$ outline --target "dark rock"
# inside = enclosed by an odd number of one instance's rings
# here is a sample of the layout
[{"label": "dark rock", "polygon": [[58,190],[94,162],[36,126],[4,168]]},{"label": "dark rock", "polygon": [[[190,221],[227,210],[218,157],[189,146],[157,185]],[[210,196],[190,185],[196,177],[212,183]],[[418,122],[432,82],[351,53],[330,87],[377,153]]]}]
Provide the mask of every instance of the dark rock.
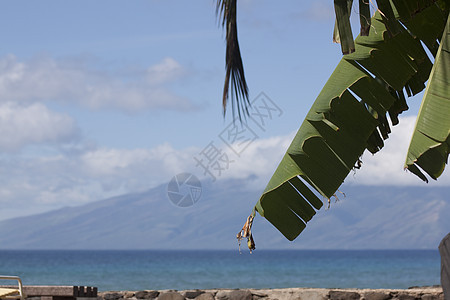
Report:
[{"label": "dark rock", "polygon": [[397,297],[400,300],[416,300],[416,297],[412,295],[404,293],[399,293]]},{"label": "dark rock", "polygon": [[366,292],[368,293],[364,293],[364,296],[365,300],[386,300],[391,299],[391,295],[381,292]]},{"label": "dark rock", "polygon": [[266,298],[269,296],[265,293],[262,293],[253,291],[252,294],[252,300],[261,300],[262,298]]},{"label": "dark rock", "polygon": [[106,300],[115,300],[123,298],[123,295],[119,293],[113,292],[115,293],[107,293],[103,294],[103,299]]},{"label": "dark rock", "polygon": [[219,300],[253,300],[253,296],[251,292],[248,290],[234,290],[232,291],[218,291],[216,295],[216,299]]},{"label": "dark rock", "polygon": [[248,290],[234,290],[229,293],[228,298],[230,300],[252,300],[253,298],[253,297],[252,293]]},{"label": "dark rock", "polygon": [[214,300],[214,295],[212,293],[208,292],[204,293],[203,293],[199,295],[194,299],[196,300]]},{"label": "dark rock", "polygon": [[157,297],[161,294],[160,293],[159,291],[154,291],[155,290],[151,291],[148,291],[147,298],[145,299],[152,299]]},{"label": "dark rock", "polygon": [[329,294],[330,299],[333,300],[360,300],[360,294],[356,293],[357,292],[338,291],[330,291]]},{"label": "dark rock", "polygon": [[251,297],[255,300],[256,299],[264,298],[268,297],[268,294],[255,290],[253,291],[252,292],[253,297]]},{"label": "dark rock", "polygon": [[218,300],[225,300],[229,299],[228,296],[230,292],[221,290],[216,293],[215,298]]},{"label": "dark rock", "polygon": [[193,299],[206,292],[203,291],[201,290],[196,289],[198,290],[189,291],[185,291],[184,293],[184,296],[189,299]]},{"label": "dark rock", "polygon": [[157,291],[138,291],[137,293],[136,291],[135,297],[138,299],[153,299],[158,297],[160,293]]},{"label": "dark rock", "polygon": [[180,294],[177,292],[166,292],[159,295],[158,300],[185,300],[185,297]]},{"label": "dark rock", "polygon": [[436,288],[440,288],[443,286],[439,285],[431,285],[429,286],[412,286],[407,288],[410,289],[425,289]]},{"label": "dark rock", "polygon": [[421,299],[424,300],[439,300],[439,295],[427,294],[423,294],[425,295],[422,295]]}]

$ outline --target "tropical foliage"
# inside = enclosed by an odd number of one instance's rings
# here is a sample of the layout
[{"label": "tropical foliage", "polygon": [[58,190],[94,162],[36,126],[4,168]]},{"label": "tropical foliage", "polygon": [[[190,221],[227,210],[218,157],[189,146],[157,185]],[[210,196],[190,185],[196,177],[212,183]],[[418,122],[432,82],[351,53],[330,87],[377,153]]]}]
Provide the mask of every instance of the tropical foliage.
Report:
[{"label": "tropical foliage", "polygon": [[248,115],[248,107],[250,104],[248,96],[248,88],[245,78],[243,64],[238,41],[237,24],[237,0],[217,0],[216,13],[222,20],[222,26],[226,28],[226,73],[223,94],[223,98],[222,102],[223,106],[223,113],[225,114],[230,90],[233,114],[234,116],[236,113],[236,109],[240,120],[242,120],[242,115]]},{"label": "tropical foliage", "polygon": [[[450,38],[449,1],[417,0],[377,0],[377,7],[374,16],[370,17],[369,3],[364,0],[359,1],[361,25],[361,34],[353,41],[349,20],[353,0],[334,0],[337,18],[334,39],[341,42],[343,57],[315,101],[282,160],[238,237],[249,239],[249,247],[254,248],[251,232],[251,225],[256,211],[270,222],[289,240],[295,239],[303,230],[308,222],[323,205],[321,197],[330,200],[353,168],[360,168],[360,158],[365,150],[375,153],[382,148],[391,131],[391,126],[399,123],[398,115],[408,109],[405,95],[412,96],[422,91],[428,83],[407,157],[405,168],[427,182],[425,173],[435,180],[442,173],[448,159],[450,144]],[[227,43],[227,74],[225,88],[227,88],[228,70],[235,70],[236,74],[233,80],[242,79],[244,74],[240,55],[237,63],[228,57],[232,50],[238,49],[237,40]],[[218,5],[224,13],[227,30],[236,29],[236,1],[218,1]],[[233,83],[235,90],[246,96],[247,88],[244,80]],[[429,58],[424,48],[425,46],[435,58],[433,63]]]}]

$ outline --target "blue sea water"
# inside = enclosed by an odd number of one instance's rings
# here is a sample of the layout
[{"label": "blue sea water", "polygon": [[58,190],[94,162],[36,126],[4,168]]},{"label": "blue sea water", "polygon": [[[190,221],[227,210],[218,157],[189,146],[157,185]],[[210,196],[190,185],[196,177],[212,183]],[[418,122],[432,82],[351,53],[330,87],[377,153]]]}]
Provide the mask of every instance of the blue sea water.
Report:
[{"label": "blue sea water", "polygon": [[440,258],[438,250],[379,250],[371,251],[365,250],[351,251],[315,250],[260,250],[250,254],[245,251],[241,254],[237,251],[29,251],[25,250],[15,251],[2,250],[0,254],[0,274],[20,275],[25,285],[77,285],[96,286],[100,291],[113,290],[183,289],[234,288],[276,288],[299,287],[334,288],[407,288],[413,286],[435,285],[440,283]]}]

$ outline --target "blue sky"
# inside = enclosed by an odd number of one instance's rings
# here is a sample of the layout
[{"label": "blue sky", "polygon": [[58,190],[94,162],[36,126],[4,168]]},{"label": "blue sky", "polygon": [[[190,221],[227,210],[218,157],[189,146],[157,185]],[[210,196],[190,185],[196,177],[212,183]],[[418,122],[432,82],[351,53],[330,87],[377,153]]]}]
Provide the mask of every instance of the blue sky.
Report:
[{"label": "blue sky", "polygon": [[[212,143],[230,158],[229,167],[216,177],[258,177],[255,188],[263,189],[313,102],[341,57],[339,46],[330,42],[334,23],[332,3],[326,0],[290,1],[241,0],[238,9],[240,43],[251,100],[255,100],[261,92],[279,107],[281,115],[272,117],[263,129],[253,128],[256,137],[240,155],[228,151],[220,138],[222,132],[232,121],[231,114],[222,117],[221,98],[224,75],[224,31],[218,26],[214,1],[149,0],[121,1],[104,0],[30,1],[15,0],[3,3],[0,15],[0,179],[0,219],[44,211],[68,205],[77,205],[119,194],[144,190],[167,182],[179,172],[191,172],[207,181],[213,179],[196,164],[194,158]],[[417,178],[402,171],[405,152],[420,99],[410,101],[411,109],[387,147],[383,158],[372,160],[368,155],[364,170],[349,180],[355,184],[422,184]],[[387,182],[380,174],[387,168],[396,174]],[[448,185],[450,180],[447,172],[438,184]]]}]

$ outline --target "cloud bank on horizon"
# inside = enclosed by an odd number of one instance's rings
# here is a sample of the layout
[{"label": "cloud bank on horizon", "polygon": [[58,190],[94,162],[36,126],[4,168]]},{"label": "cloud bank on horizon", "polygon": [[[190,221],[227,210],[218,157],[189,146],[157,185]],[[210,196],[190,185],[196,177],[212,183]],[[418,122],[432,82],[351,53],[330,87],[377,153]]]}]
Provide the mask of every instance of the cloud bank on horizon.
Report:
[{"label": "cloud bank on horizon", "polygon": [[[193,159],[206,148],[195,145],[177,150],[167,142],[152,148],[118,149],[86,144],[81,137],[77,142],[77,151],[63,150],[45,155],[13,155],[3,151],[0,178],[2,183],[0,190],[2,206],[10,208],[4,210],[0,218],[4,218],[8,215],[27,212],[26,206],[30,211],[43,211],[69,205],[78,205],[116,195],[146,190],[155,186],[167,183],[174,175],[184,172],[192,173],[202,180],[213,180]],[[350,174],[344,183],[353,185],[436,186],[450,186],[450,173],[446,172],[438,181],[425,184],[415,176],[403,170],[403,163],[412,129],[415,121],[415,117],[403,117],[393,131],[383,150],[373,156],[369,153],[365,153],[362,158],[363,163],[362,168]],[[256,139],[238,156],[234,154],[222,144],[218,144],[217,148],[228,155],[230,162],[215,179],[217,180],[253,178],[249,187],[262,190],[270,178],[294,136],[294,133],[284,136]],[[23,119],[25,124],[17,124],[15,134],[18,138],[7,143],[8,139],[4,138],[0,139],[0,145],[7,150],[28,143],[38,143],[47,144],[51,135],[44,139],[41,135],[28,133],[27,119],[19,117],[13,122],[20,123]],[[63,125],[55,127],[62,132],[59,142],[56,135],[52,143],[64,145],[66,133],[71,134],[73,122],[60,116],[56,120]],[[0,124],[12,124],[5,114],[0,113]],[[35,103],[37,111],[44,108]],[[37,115],[36,121],[41,121],[42,115]]]}]

